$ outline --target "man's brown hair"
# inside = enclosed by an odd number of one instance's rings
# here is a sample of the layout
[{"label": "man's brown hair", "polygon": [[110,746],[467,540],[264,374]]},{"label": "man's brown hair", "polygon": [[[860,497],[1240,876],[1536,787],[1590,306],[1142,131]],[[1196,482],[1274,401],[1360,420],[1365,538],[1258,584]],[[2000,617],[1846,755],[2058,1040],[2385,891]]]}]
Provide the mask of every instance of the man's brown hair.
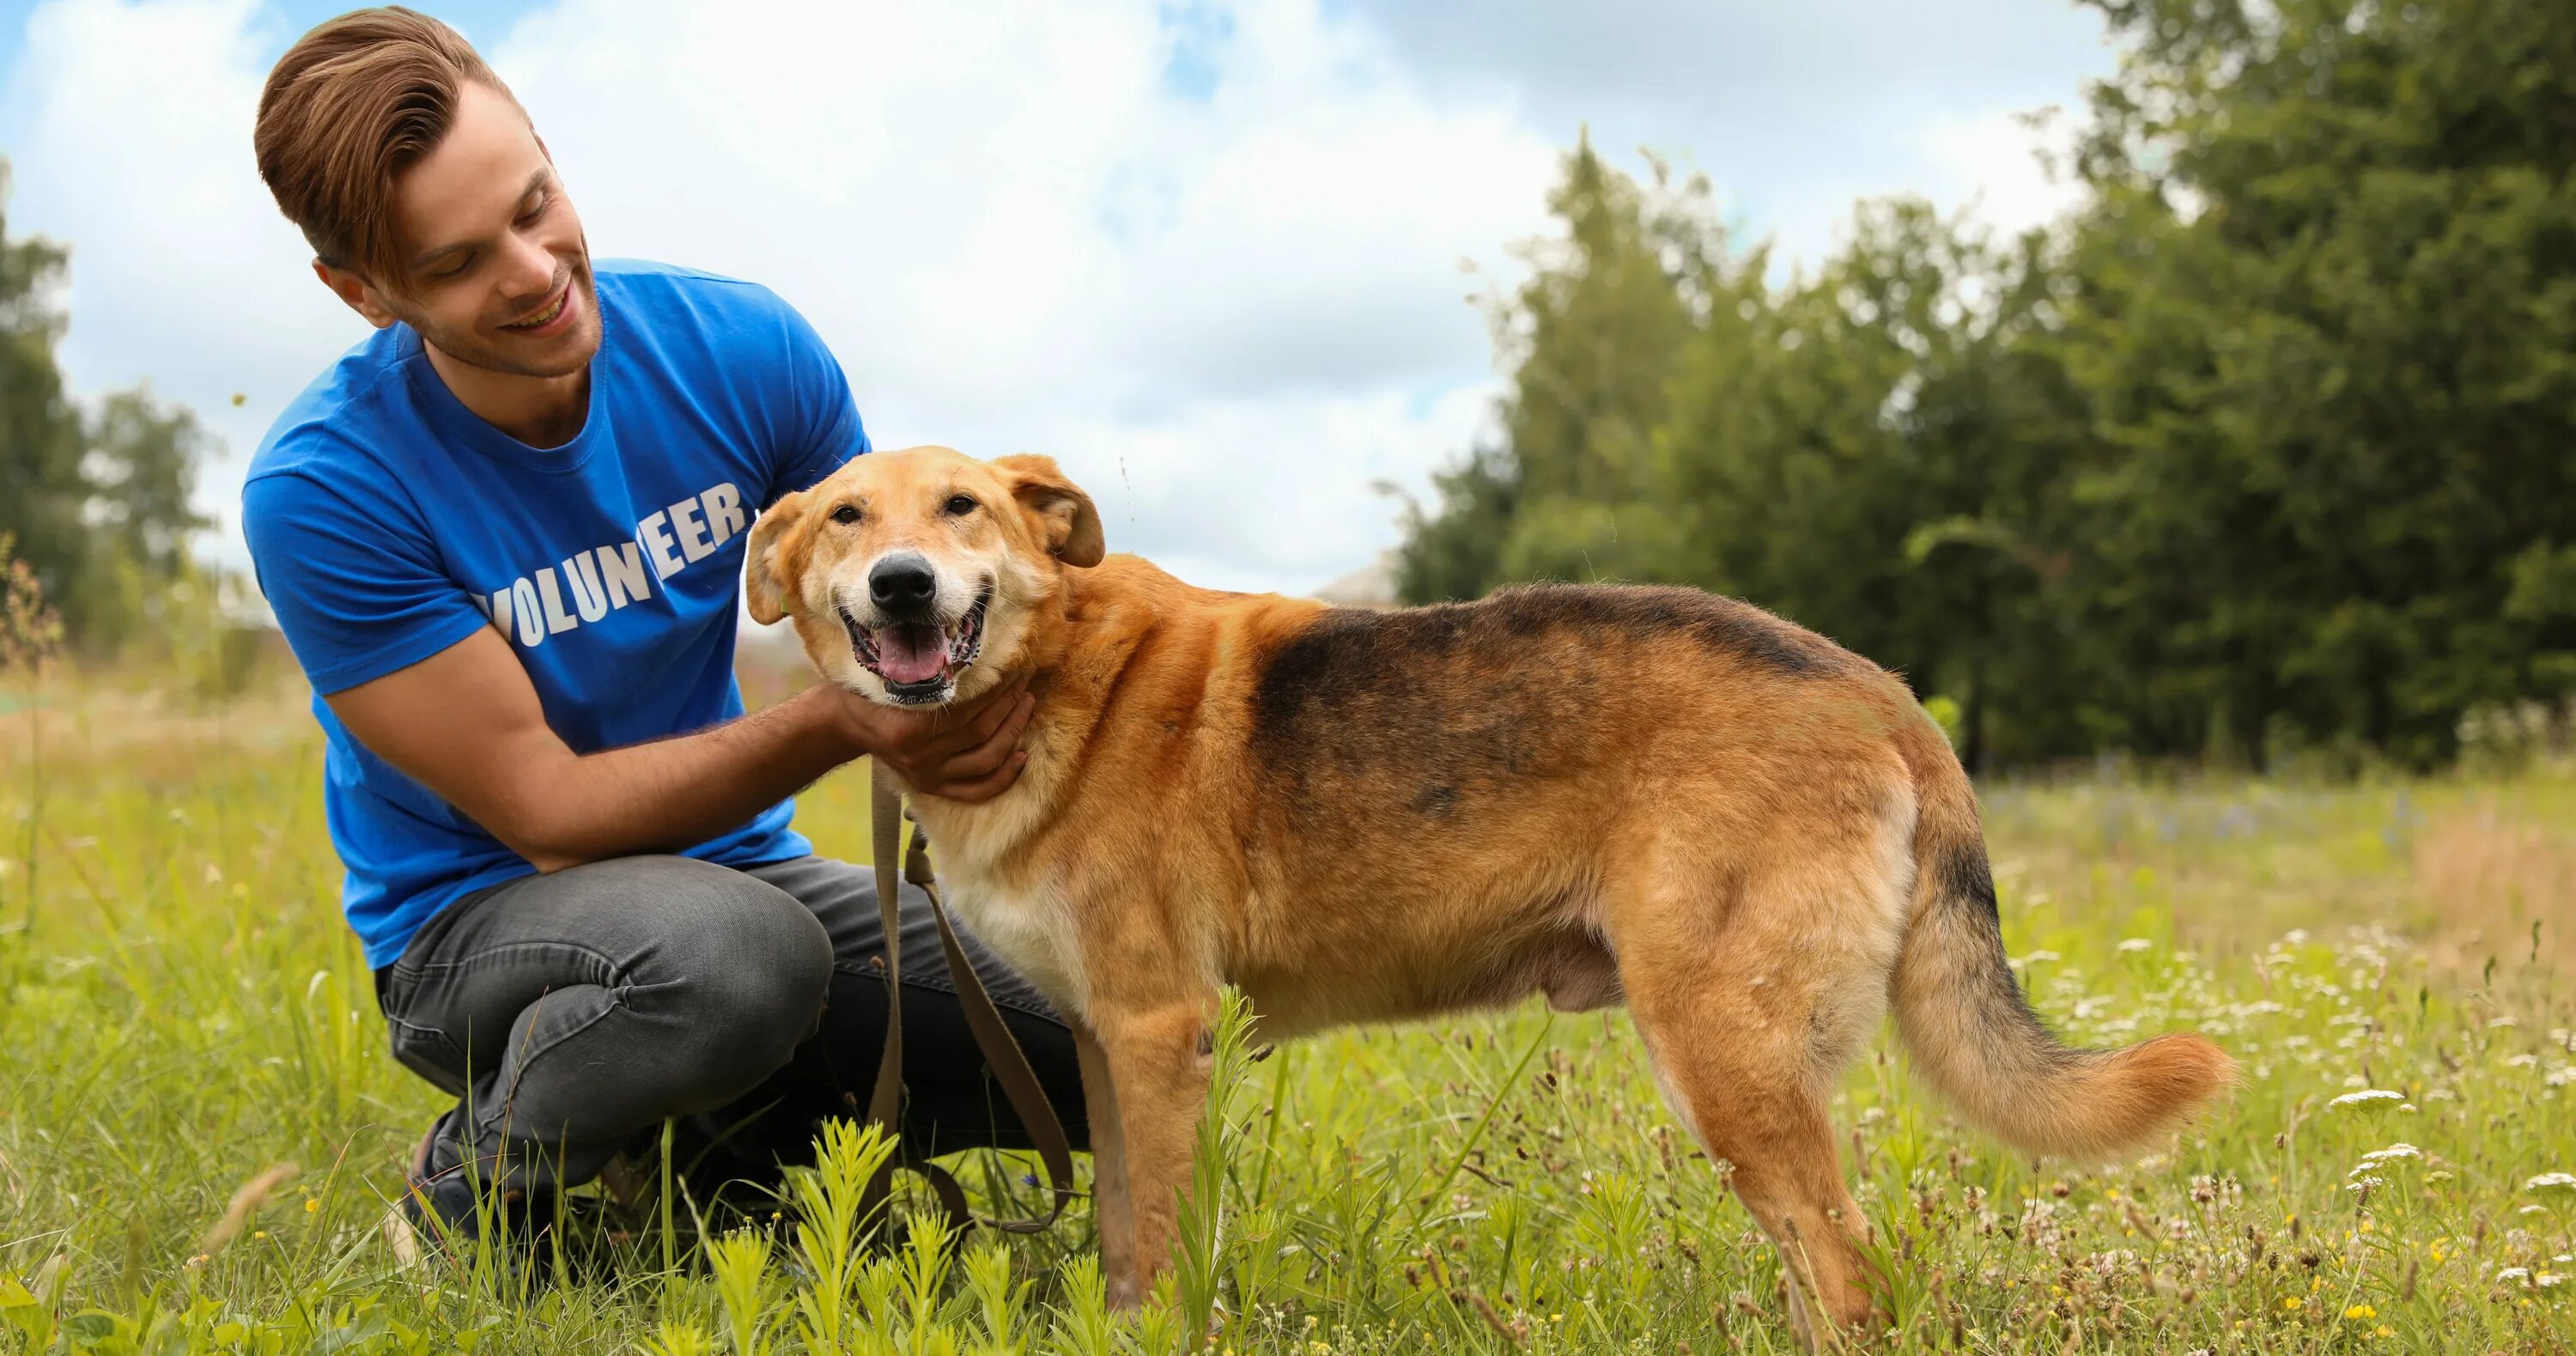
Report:
[{"label": "man's brown hair", "polygon": [[254,140],[258,169],[284,215],[297,225],[322,263],[358,272],[380,287],[401,289],[402,271],[390,208],[395,178],[439,143],[451,127],[459,94],[469,80],[508,96],[506,87],[461,35],[437,20],[398,5],[345,13],[312,29],[294,44],[271,71],[259,101]]}]

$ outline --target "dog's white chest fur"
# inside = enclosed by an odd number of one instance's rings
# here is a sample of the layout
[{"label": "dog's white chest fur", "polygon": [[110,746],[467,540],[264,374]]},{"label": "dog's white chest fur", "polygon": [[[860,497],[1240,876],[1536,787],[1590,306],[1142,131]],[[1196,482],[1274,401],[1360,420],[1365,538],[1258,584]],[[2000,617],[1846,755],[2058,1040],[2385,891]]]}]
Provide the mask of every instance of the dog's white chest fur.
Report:
[{"label": "dog's white chest fur", "polygon": [[1050,888],[1011,890],[979,872],[966,871],[943,876],[942,885],[949,903],[978,939],[1009,967],[1028,980],[1059,1007],[1078,1011],[1084,991],[1080,958],[1060,893]]}]

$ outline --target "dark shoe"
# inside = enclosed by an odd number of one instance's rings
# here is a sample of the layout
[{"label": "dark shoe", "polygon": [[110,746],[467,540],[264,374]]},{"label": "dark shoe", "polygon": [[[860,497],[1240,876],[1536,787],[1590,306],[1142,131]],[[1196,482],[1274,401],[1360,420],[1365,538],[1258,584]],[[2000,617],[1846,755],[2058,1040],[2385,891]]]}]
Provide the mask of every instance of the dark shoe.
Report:
[{"label": "dark shoe", "polygon": [[563,1253],[587,1272],[614,1239],[602,1222],[602,1203],[549,1188],[531,1192],[513,1186],[493,1196],[493,1183],[461,1167],[432,1171],[434,1152],[446,1119],[432,1125],[412,1154],[401,1198],[387,1214],[382,1226],[399,1265],[408,1269],[432,1251],[469,1259],[487,1227],[496,1234],[508,1261],[544,1261],[556,1241],[564,1243]]}]

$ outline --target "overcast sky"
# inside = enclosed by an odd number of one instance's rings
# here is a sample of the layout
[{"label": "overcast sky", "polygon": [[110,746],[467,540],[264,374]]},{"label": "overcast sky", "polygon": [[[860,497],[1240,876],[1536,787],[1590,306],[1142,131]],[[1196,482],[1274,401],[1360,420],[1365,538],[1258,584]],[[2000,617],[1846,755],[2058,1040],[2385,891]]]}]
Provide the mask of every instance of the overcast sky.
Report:
[{"label": "overcast sky", "polygon": [[[1470,291],[1515,276],[1510,244],[1544,230],[1543,196],[1582,125],[1628,166],[1642,144],[1706,170],[1737,229],[1818,258],[1857,197],[1912,191],[2014,227],[2047,217],[2065,197],[2035,166],[2016,112],[2079,103],[2083,82],[2114,67],[2097,18],[2063,0],[1446,0],[1115,0],[851,4],[825,0],[562,0],[550,5],[414,2],[461,28],[512,85],[552,148],[598,253],[668,260],[766,282],[807,314],[841,357],[878,446],[941,441],[977,455],[1054,454],[1100,502],[1111,542],[1209,586],[1309,591],[1395,542],[1395,507],[1371,483],[1419,488],[1485,424],[1498,381]],[[226,444],[198,495],[221,524],[214,555],[237,564],[240,469],[271,418],[365,328],[309,277],[306,250],[257,182],[249,137],[259,81],[298,32],[345,6],[296,0],[0,0],[0,151],[14,171],[7,226],[73,247],[65,372],[84,397],[141,381],[196,408]]]}]

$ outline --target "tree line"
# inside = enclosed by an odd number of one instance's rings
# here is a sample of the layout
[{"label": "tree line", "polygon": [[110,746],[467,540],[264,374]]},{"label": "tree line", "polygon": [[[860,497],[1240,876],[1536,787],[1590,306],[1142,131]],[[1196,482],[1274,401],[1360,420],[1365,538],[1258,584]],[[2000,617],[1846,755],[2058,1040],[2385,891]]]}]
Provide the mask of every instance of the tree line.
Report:
[{"label": "tree line", "polygon": [[6,229],[6,162],[0,162],[0,566],[15,559],[29,583],[22,596],[41,599],[59,616],[75,647],[95,653],[122,650],[165,617],[173,586],[198,575],[189,551],[192,535],[208,524],[188,502],[195,471],[210,441],[189,410],[159,401],[143,387],[111,393],[86,410],[67,391],[54,354],[68,322],[59,302],[69,253],[42,238],[11,239]]},{"label": "tree line", "polygon": [[1957,734],[1972,765],[2037,764],[2111,749],[2261,764],[2291,753],[2435,763],[2453,756],[2472,713],[2538,702],[2563,713],[2576,679],[2576,4],[2546,0],[2091,0],[2123,49],[2120,72],[2086,91],[2090,114],[2063,160],[2081,202],[2052,227],[2004,238],[1908,199],[1861,204],[1838,251],[1794,273],[1728,240],[1702,178],[1622,174],[1585,143],[1571,153],[1550,204],[1563,234],[1532,248],[1532,276],[1493,307],[1499,357],[1509,376],[1496,438],[1438,477],[1435,502],[1411,510],[1396,576],[1406,602],[1472,597],[1513,580],[1680,581],[1747,598],[1834,637],[1958,708]]}]

